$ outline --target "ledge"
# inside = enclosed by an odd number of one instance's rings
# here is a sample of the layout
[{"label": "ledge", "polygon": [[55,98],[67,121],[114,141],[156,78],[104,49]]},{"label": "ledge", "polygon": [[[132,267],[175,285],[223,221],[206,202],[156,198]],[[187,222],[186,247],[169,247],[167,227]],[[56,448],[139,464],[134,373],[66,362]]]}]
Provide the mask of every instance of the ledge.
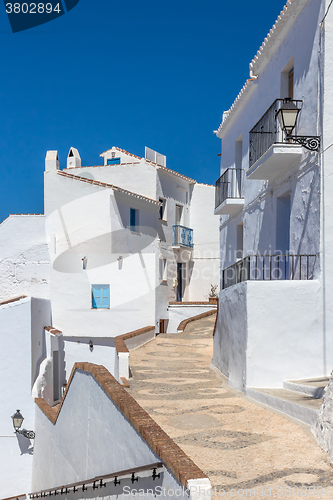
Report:
[{"label": "ledge", "polygon": [[182,321],[179,325],[177,329],[178,334],[179,333],[183,332],[188,323],[198,320],[217,313],[217,309],[215,305],[213,310],[202,313],[193,317],[188,318]]},{"label": "ledge", "polygon": [[156,331],[154,326],[148,326],[122,335],[120,335],[114,338],[115,345],[117,352],[117,353],[122,352],[128,353],[129,351],[128,347],[126,345],[125,340],[141,335],[152,330]]},{"label": "ledge", "polygon": [[214,211],[214,215],[232,215],[242,210],[244,206],[244,198],[228,198],[222,202],[218,207],[216,207]]},{"label": "ledge", "polygon": [[302,157],[303,151],[302,146],[295,144],[290,144],[286,143],[284,144],[274,144],[249,168],[246,174],[247,178],[253,180],[273,180],[298,164]]},{"label": "ledge", "polygon": [[206,475],[164,431],[117,381],[108,371],[104,366],[87,363],[75,363],[65,392],[59,405],[55,407],[51,408],[44,400],[39,398],[35,399],[36,404],[52,423],[56,424],[57,419],[65,400],[68,391],[76,371],[81,370],[90,373],[100,385],[109,397],[147,443],[150,447],[160,458],[166,466],[181,483],[186,488],[188,481],[195,479],[208,479]]}]

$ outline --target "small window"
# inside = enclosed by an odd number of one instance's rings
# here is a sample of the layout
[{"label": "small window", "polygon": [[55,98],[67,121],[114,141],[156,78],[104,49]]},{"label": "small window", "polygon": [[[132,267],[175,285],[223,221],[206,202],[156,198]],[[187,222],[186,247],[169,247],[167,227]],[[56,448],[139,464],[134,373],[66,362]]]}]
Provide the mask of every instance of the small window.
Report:
[{"label": "small window", "polygon": [[163,198],[159,198],[159,202],[163,203],[161,204],[159,208],[159,219],[162,220],[166,220],[166,210],[165,212],[166,206],[166,200]]},{"label": "small window", "polygon": [[92,308],[110,308],[110,289],[109,285],[92,285]]},{"label": "small window", "polygon": [[130,209],[130,230],[136,232],[138,232],[139,226],[139,210],[131,208]]},{"label": "small window", "polygon": [[292,99],[293,99],[294,95],[294,68],[290,70],[288,77],[288,97]]},{"label": "small window", "polygon": [[167,261],[168,260],[161,258],[163,259],[159,259],[159,278],[161,281],[165,281],[166,279]]},{"label": "small window", "polygon": [[115,158],[108,158],[107,161],[107,165],[113,165],[120,164],[121,162],[121,158],[119,157]]}]

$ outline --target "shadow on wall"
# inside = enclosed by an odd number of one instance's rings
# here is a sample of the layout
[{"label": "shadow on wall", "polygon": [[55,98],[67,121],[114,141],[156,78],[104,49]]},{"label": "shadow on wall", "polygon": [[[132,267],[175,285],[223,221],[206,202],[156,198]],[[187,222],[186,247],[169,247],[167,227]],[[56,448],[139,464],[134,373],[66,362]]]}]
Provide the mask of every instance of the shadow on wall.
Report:
[{"label": "shadow on wall", "polygon": [[33,451],[34,449],[31,440],[23,436],[22,434],[16,433],[16,437],[18,442],[19,448],[20,446],[21,455],[27,454],[29,455],[33,455]]}]

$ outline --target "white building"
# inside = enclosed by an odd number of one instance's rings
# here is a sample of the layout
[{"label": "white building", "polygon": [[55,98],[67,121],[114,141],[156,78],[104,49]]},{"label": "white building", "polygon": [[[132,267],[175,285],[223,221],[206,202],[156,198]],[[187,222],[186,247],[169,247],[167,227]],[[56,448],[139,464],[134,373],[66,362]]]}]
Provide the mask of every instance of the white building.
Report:
[{"label": "white building", "polygon": [[71,147],[66,169],[60,171],[56,152],[47,152],[45,178],[45,198],[46,236],[50,243],[51,269],[51,297],[53,326],[63,331],[66,357],[66,372],[70,371],[75,361],[89,361],[103,364],[113,373],[117,374],[117,360],[113,339],[128,332],[150,326],[155,327],[155,331],[169,331],[169,301],[205,301],[208,309],[207,298],[211,284],[218,282],[218,245],[217,234],[218,222],[210,213],[214,203],[214,189],[169,169],[165,165],[166,158],[146,148],[146,158],[140,158],[114,147],[102,154],[104,166],[82,167],[78,151]]},{"label": "white building", "polygon": [[[215,214],[220,216],[221,271],[221,290],[219,296],[219,314],[214,340],[214,363],[229,379],[230,385],[245,392],[249,388],[282,387],[283,380],[325,376],[333,367],[333,213],[331,208],[333,196],[332,170],[333,166],[332,130],[333,104],[331,88],[333,76],[333,9],[329,0],[290,0],[287,4],[250,65],[250,76],[229,111],[225,112],[216,136],[222,139],[221,176],[217,182]],[[299,110],[295,127],[289,139],[279,120],[283,109],[293,107]]]},{"label": "white building", "polygon": [[[139,158],[116,147],[102,154],[104,165],[83,168],[78,151],[71,147],[65,169],[60,171],[57,152],[48,151],[45,162],[45,215],[12,215],[0,224],[0,334],[3,347],[0,366],[3,402],[0,413],[1,479],[3,498],[30,491],[33,441],[14,433],[11,417],[18,408],[22,411],[27,429],[33,430],[34,397],[42,398],[50,406],[58,405],[75,361],[102,364],[119,380],[122,374],[128,374],[128,351],[161,331],[176,331],[179,322],[185,318],[210,310],[215,306],[207,303],[211,284],[218,283],[219,267],[218,221],[213,215],[214,187],[202,184],[167,168],[165,157],[147,148],[145,158]],[[142,334],[131,341],[125,338],[125,352],[117,352],[114,337],[132,332]],[[20,481],[15,479],[20,467]],[[170,301],[181,302],[172,305]]]}]

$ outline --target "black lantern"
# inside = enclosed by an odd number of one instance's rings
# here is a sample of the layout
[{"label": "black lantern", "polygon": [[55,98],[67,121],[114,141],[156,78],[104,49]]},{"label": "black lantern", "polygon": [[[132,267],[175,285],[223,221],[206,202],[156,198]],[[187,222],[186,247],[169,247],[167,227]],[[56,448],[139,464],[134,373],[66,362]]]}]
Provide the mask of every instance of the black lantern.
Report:
[{"label": "black lantern", "polygon": [[34,439],[35,435],[34,431],[32,431],[24,429],[20,430],[21,427],[23,422],[24,418],[20,412],[20,410],[18,410],[12,415],[13,425],[16,433],[20,434],[24,436],[29,439]]},{"label": "black lantern", "polygon": [[291,135],[294,128],[295,128],[297,119],[300,109],[294,104],[290,98],[286,98],[283,103],[276,115],[278,117],[281,128],[285,133],[287,138]]},{"label": "black lantern", "polygon": [[281,128],[285,134],[285,138],[288,143],[296,143],[301,145],[307,149],[311,151],[319,151],[320,145],[320,136],[304,136],[292,135],[292,133],[295,128],[298,116],[300,110],[294,102],[302,102],[300,101],[294,101],[290,98],[285,98],[280,108],[276,114],[276,118],[278,118]]},{"label": "black lantern", "polygon": [[20,412],[20,410],[17,410],[12,416],[13,424],[15,431],[17,431],[21,428],[24,418]]}]

